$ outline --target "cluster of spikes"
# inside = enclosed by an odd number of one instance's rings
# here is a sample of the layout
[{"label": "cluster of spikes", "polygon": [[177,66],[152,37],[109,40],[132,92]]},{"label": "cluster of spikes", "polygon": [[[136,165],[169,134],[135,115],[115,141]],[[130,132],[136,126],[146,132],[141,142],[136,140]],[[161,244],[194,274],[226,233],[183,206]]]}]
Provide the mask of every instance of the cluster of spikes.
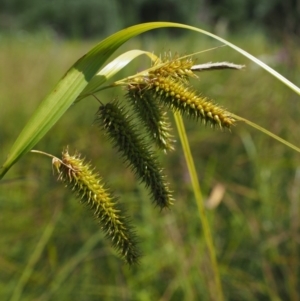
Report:
[{"label": "cluster of spikes", "polygon": [[[190,86],[189,79],[197,77],[193,71],[194,63],[192,59],[173,58],[167,56],[157,60],[147,73],[133,77],[126,81],[126,100],[129,106],[122,105],[116,100],[100,105],[95,122],[108,137],[127,165],[134,173],[137,179],[145,185],[154,204],[161,209],[168,208],[173,204],[173,198],[153,145],[159,150],[166,152],[174,150],[174,139],[171,133],[171,125],[168,119],[168,109],[189,117],[200,119],[203,123],[222,128],[230,128],[236,122],[230,113],[207,98],[202,96]],[[124,260],[129,264],[137,263],[140,255],[136,245],[137,239],[129,219],[120,207],[119,202],[104,186],[102,179],[78,153],[71,156],[66,149],[62,154],[62,159],[54,159],[53,163],[58,173],[58,179],[67,185],[80,198],[81,202],[86,204],[94,211],[94,215],[100,223],[102,230],[111,241],[113,246]]]},{"label": "cluster of spikes", "polygon": [[136,103],[139,101],[144,103],[145,99],[149,100],[156,101],[165,107],[170,108],[174,111],[178,111],[180,114],[200,120],[205,124],[209,124],[213,127],[217,126],[221,129],[226,128],[230,129],[234,125],[235,120],[228,111],[216,104],[208,98],[203,96],[193,88],[189,82],[189,78],[196,78],[197,76],[193,71],[194,63],[192,59],[183,59],[177,58],[171,59],[168,55],[164,59],[160,59],[155,62],[153,67],[146,75],[134,77],[128,84],[128,94],[129,98],[134,98]]}]

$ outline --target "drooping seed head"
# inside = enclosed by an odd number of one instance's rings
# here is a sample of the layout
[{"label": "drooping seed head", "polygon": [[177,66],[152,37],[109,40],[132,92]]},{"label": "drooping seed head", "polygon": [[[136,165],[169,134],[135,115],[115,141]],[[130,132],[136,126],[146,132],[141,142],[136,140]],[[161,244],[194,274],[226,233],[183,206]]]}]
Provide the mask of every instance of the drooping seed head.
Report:
[{"label": "drooping seed head", "polygon": [[202,96],[191,87],[188,81],[188,77],[197,77],[192,70],[194,63],[192,59],[171,58],[170,56],[166,56],[162,59],[158,59],[154,64],[154,69],[149,70],[147,76],[138,76],[128,83],[128,89],[131,95],[144,100],[151,99],[156,99],[174,110],[178,111],[183,115],[202,120],[204,124],[209,124],[213,127],[217,126],[222,129],[225,128],[231,128],[236,122],[232,114],[206,97]]},{"label": "drooping seed head", "polygon": [[173,201],[168,186],[162,173],[162,169],[158,163],[157,159],[153,152],[152,153],[144,140],[138,133],[135,128],[131,123],[124,109],[115,101],[105,105],[101,105],[97,114],[97,121],[101,127],[108,135],[119,152],[128,163],[129,167],[133,170],[139,180],[149,187],[153,201],[161,208],[169,207]]},{"label": "drooping seed head", "polygon": [[178,110],[181,114],[201,119],[205,124],[208,123],[213,126],[218,125],[222,129],[223,127],[230,128],[235,122],[235,120],[228,111],[217,105],[207,98],[201,96],[196,92],[187,84],[181,81],[177,81],[172,78],[160,76],[152,80],[151,84],[145,92],[148,93],[173,109]]},{"label": "drooping seed head", "polygon": [[82,203],[87,204],[94,212],[95,216],[99,222],[107,238],[111,240],[112,245],[125,260],[128,264],[132,264],[138,261],[140,254],[136,245],[136,237],[129,220],[124,214],[120,208],[117,199],[109,193],[108,189],[104,188],[104,184],[102,184],[102,180],[87,163],[77,154],[71,156],[66,149],[62,154],[62,159],[59,165],[56,159],[53,163],[59,174],[58,179],[66,184],[72,191],[80,199]]},{"label": "drooping seed head", "polygon": [[143,93],[137,89],[131,89],[129,88],[126,96],[132,106],[140,121],[144,126],[148,135],[158,148],[164,151],[170,151],[174,150],[174,142],[173,136],[171,133],[171,125],[168,119],[167,114],[157,100],[152,98],[148,93]]}]

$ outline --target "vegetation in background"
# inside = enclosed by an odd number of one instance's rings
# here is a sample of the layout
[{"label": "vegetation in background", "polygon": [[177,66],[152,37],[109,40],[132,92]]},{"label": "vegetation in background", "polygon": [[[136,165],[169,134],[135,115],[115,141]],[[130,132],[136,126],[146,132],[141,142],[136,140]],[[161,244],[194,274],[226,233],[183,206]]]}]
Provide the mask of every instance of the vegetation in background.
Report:
[{"label": "vegetation in background", "polygon": [[216,0],[187,0],[184,5],[181,0],[131,0],[129,5],[124,5],[123,0],[56,0],[48,1],[26,0],[1,0],[0,5],[0,31],[5,32],[16,32],[23,30],[32,32],[38,30],[48,30],[53,32],[59,37],[87,38],[98,37],[104,37],[116,31],[134,24],[153,21],[168,21],[191,24],[197,26],[204,24],[219,31],[241,32],[242,28],[247,30],[251,29],[264,30],[268,36],[283,38],[286,34],[300,37],[300,26],[298,21],[300,17],[300,11],[298,2],[293,0],[282,1],[274,0],[263,1],[257,0],[228,0],[224,1]]},{"label": "vegetation in background", "polygon": [[[287,235],[292,235],[289,216],[281,214],[292,207],[282,202],[282,198],[292,201],[290,194],[284,187],[291,187],[297,201],[297,173],[295,167],[299,162],[295,154],[263,137],[246,129],[240,130],[234,128],[238,135],[212,133],[190,124],[190,137],[199,170],[205,170],[202,174],[206,191],[215,186],[215,181],[225,181],[228,192],[221,206],[210,215],[211,221],[216,227],[215,238],[218,244],[218,254],[221,260],[223,278],[226,282],[225,291],[232,300],[239,299],[250,300],[268,297],[275,299],[297,296],[297,281],[298,265],[289,264],[290,256],[297,260],[297,245],[290,246]],[[38,295],[45,300],[57,293],[59,297],[72,296],[80,301],[80,295],[71,292],[80,282],[80,291],[83,295],[89,293],[89,300],[97,299],[101,293],[107,299],[169,300],[190,300],[209,295],[210,285],[206,258],[199,258],[199,252],[204,246],[203,241],[198,239],[200,231],[193,208],[192,196],[184,188],[189,185],[184,176],[185,170],[183,165],[177,163],[183,160],[178,153],[169,159],[163,157],[170,169],[171,178],[179,189],[174,215],[153,216],[153,211],[145,203],[139,204],[139,197],[146,195],[142,187],[135,191],[129,191],[134,188],[132,178],[128,176],[128,183],[119,183],[121,192],[128,191],[128,204],[141,222],[138,227],[146,242],[143,247],[149,249],[149,255],[144,260],[143,267],[136,270],[131,278],[127,270],[120,271],[119,279],[115,280],[115,259],[99,263],[92,258],[101,256],[110,257],[99,243],[101,238],[95,236],[85,239],[93,232],[86,224],[87,218],[83,218],[80,209],[77,221],[70,216],[59,219],[63,225],[69,229],[77,223],[77,228],[85,244],[79,241],[77,235],[72,240],[71,235],[61,258],[58,246],[54,241],[45,257],[40,257],[40,268],[46,282],[40,283],[40,289],[49,283],[46,292],[38,292],[39,283],[32,283],[32,292],[28,291],[28,299]],[[257,116],[259,121],[263,119],[267,127],[278,133],[289,133],[289,140],[297,142],[297,136],[293,137],[290,125],[294,125],[290,116],[295,110],[282,101],[282,94],[290,95],[283,87],[273,87],[280,90],[269,91],[273,104],[271,113],[269,104],[260,101],[255,107],[252,100],[264,98],[265,88],[271,79],[259,72],[261,88],[256,91],[237,90],[239,86],[244,87],[252,77],[245,73],[245,79],[232,75],[223,77],[218,71],[216,75],[201,76],[200,86],[204,90],[211,89],[212,98],[230,101],[236,112],[242,110],[252,116]],[[28,189],[38,197],[29,199],[27,204],[19,203],[23,209],[31,210],[34,217],[38,212],[45,216],[56,211],[63,212],[65,205],[74,203],[56,201],[56,207],[49,203],[47,208],[41,204],[42,189],[53,188],[53,196],[61,200],[61,193],[55,189],[56,185],[51,179],[44,184]],[[78,126],[76,133],[69,133],[68,138],[83,148],[89,147],[101,165],[107,166],[107,174],[114,174],[112,166],[99,157],[99,152],[105,154],[105,142],[102,150],[95,146],[92,137],[97,134],[92,130],[89,139],[82,131],[82,124],[88,124],[90,120],[78,111],[78,115],[75,119]],[[39,143],[49,149],[56,146],[64,133]],[[31,161],[27,167],[17,168],[17,174],[25,170],[35,172],[35,162]],[[288,120],[283,128],[274,122],[274,115]],[[14,257],[13,253],[7,253],[2,257],[14,262],[18,257]],[[285,234],[285,239],[273,242],[271,237]],[[17,276],[4,291],[9,292],[17,281]],[[21,243],[19,247],[19,257],[26,260]],[[11,191],[14,200],[18,203],[17,191]],[[208,60],[214,60],[214,54],[204,54]],[[262,48],[266,47],[262,39],[256,38]],[[270,144],[274,150],[274,158],[270,158]],[[240,202],[241,198],[250,203],[249,207]],[[3,238],[8,244],[14,236]],[[294,216],[293,232],[298,227]],[[66,120],[63,126],[69,127],[72,123]],[[8,209],[13,205],[8,201],[4,203]],[[36,224],[43,225],[43,219],[37,219]],[[170,236],[176,245],[169,246]],[[283,275],[290,275],[286,280],[282,283]],[[97,247],[99,253],[89,253]],[[282,266],[282,257],[286,259],[286,265]],[[298,203],[294,200],[292,213]],[[108,270],[113,271],[110,278],[107,274]],[[41,167],[37,165],[37,171],[42,172]],[[7,131],[7,138],[13,132]],[[70,274],[74,280],[67,280]],[[61,236],[61,240],[65,242],[65,237]],[[30,245],[26,254],[30,254]],[[112,180],[119,181],[112,175]],[[77,245],[78,253],[74,254]],[[21,216],[19,222],[23,226]],[[58,231],[56,235],[64,235]],[[64,283],[64,291],[60,288]],[[70,211],[66,208],[65,215]],[[148,225],[142,225],[146,220]],[[83,224],[78,221],[84,219]],[[241,95],[245,98],[242,102]]]}]

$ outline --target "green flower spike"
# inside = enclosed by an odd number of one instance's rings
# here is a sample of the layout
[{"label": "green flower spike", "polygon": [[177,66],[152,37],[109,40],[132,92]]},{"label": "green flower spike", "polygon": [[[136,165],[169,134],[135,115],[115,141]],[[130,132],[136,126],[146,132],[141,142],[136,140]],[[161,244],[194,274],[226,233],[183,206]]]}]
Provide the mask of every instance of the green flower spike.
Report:
[{"label": "green flower spike", "polygon": [[204,124],[209,124],[213,127],[217,126],[221,128],[230,128],[234,125],[236,121],[230,112],[217,105],[207,98],[200,95],[193,89],[191,87],[188,81],[189,77],[197,77],[193,71],[194,63],[192,59],[182,59],[176,58],[172,59],[166,55],[162,60],[158,58],[154,65],[158,68],[151,69],[146,76],[139,75],[128,82],[129,98],[139,98],[143,100],[143,104],[148,100],[158,100],[165,105],[180,113],[197,119],[201,119]]},{"label": "green flower spike", "polygon": [[140,121],[144,126],[146,128],[146,132],[159,149],[161,149],[165,152],[175,150],[173,145],[175,141],[171,132],[171,125],[168,119],[167,114],[163,109],[161,105],[155,99],[151,98],[149,94],[145,94],[141,91],[137,89],[132,89],[128,85],[128,90],[127,97],[131,104]]},{"label": "green flower spike", "polygon": [[[186,80],[190,77],[197,78],[197,76],[191,69],[194,64],[194,61],[190,58],[185,58],[181,59],[176,57],[172,58],[171,55],[166,55],[163,59],[159,59],[155,61],[154,66],[158,66],[158,68],[150,71],[149,73],[149,77],[151,78],[160,77],[172,77],[176,79],[182,79]],[[160,68],[159,65],[163,65]]]},{"label": "green flower spike", "polygon": [[149,93],[153,97],[160,99],[161,102],[175,110],[178,110],[181,114],[201,119],[205,124],[209,123],[213,126],[218,126],[221,128],[230,128],[235,122],[235,120],[230,113],[214,103],[207,98],[199,95],[186,84],[182,81],[175,80],[170,77],[159,76],[151,81],[144,93]]},{"label": "green flower spike", "polygon": [[78,153],[72,156],[71,157],[66,149],[62,154],[62,160],[53,159],[53,165],[59,173],[58,179],[63,182],[66,183],[81,201],[83,203],[88,205],[94,212],[94,214],[100,223],[101,227],[107,238],[111,240],[112,245],[126,262],[131,265],[132,264],[137,263],[140,255],[136,246],[136,237],[128,218],[123,215],[117,203],[117,199],[111,195],[101,182],[103,180],[93,170],[89,164],[85,163]]},{"label": "green flower spike", "polygon": [[114,145],[122,155],[128,163],[128,166],[134,171],[136,175],[150,190],[153,201],[161,208],[169,207],[172,204],[173,200],[170,192],[162,174],[162,170],[159,165],[156,158],[144,141],[137,132],[134,126],[130,122],[128,117],[122,108],[115,101],[105,105],[101,105],[98,112],[96,120],[99,124],[107,133]]}]

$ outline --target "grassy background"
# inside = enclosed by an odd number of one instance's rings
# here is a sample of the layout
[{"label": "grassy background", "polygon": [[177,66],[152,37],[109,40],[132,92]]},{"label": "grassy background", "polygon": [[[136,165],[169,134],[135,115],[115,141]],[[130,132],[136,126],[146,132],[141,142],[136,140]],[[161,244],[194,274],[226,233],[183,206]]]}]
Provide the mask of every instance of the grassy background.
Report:
[{"label": "grassy background", "polygon": [[[132,173],[126,169],[103,135],[92,125],[98,105],[91,97],[72,107],[35,148],[58,156],[67,144],[71,150],[77,149],[94,164],[128,209],[141,241],[140,248],[144,255],[139,266],[129,268],[115,255],[88,211],[53,177],[50,159],[34,154],[28,154],[12,168],[0,184],[0,300],[7,300],[181,300],[214,300],[214,292],[199,218],[181,148],[178,143],[176,152],[160,156],[173,189],[176,202],[171,211],[160,212],[152,204],[144,187],[136,182]],[[208,211],[214,237],[225,294],[228,300],[298,300],[300,295],[299,268],[299,227],[300,159],[298,154],[243,124],[238,124],[230,133],[212,129],[187,120],[186,124],[191,146],[205,198],[209,197],[211,191],[220,184],[226,189],[220,205]],[[4,161],[7,152],[20,131],[38,104],[71,65],[95,43],[87,42],[53,40],[46,36],[20,36],[0,38],[0,161]],[[224,60],[247,65],[246,71],[219,71],[202,73],[195,85],[200,91],[231,111],[263,126],[299,146],[300,140],[298,125],[300,106],[299,97],[269,75],[228,48],[224,47],[198,55],[198,63]],[[250,36],[232,37],[228,39],[266,62],[289,79],[299,85],[300,52],[289,38],[283,45],[275,45],[257,33]],[[195,34],[174,40],[166,38],[156,39],[149,34],[145,38],[127,43],[121,51],[138,48],[159,53],[170,50],[182,54],[206,49],[219,45],[212,41]],[[143,59],[132,64],[123,75],[132,74],[148,66],[149,62]],[[112,99],[123,92],[115,90],[99,94],[99,99]]]}]

